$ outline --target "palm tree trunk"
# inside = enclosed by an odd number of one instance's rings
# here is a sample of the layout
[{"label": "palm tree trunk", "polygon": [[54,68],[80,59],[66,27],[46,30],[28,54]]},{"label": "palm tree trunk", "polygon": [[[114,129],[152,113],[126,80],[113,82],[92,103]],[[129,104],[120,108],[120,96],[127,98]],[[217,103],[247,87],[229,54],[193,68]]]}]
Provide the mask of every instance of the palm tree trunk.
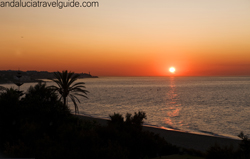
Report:
[{"label": "palm tree trunk", "polygon": [[66,106],[66,97],[63,97],[64,104],[63,102],[64,106]]}]

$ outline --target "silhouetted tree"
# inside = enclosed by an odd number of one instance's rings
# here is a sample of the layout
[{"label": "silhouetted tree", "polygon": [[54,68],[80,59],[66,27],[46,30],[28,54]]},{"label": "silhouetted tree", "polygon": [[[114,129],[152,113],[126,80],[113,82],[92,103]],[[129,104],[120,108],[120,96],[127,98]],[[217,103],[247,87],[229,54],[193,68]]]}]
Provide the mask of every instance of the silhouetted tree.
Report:
[{"label": "silhouetted tree", "polygon": [[79,75],[75,74],[73,73],[75,72],[69,72],[66,70],[67,71],[57,72],[54,73],[55,79],[50,79],[53,81],[58,85],[56,86],[52,86],[48,87],[56,91],[61,95],[60,100],[62,97],[64,105],[66,105],[66,100],[68,95],[74,104],[75,108],[75,113],[79,112],[76,102],[77,100],[80,104],[80,100],[75,96],[81,96],[87,98],[87,93],[89,93],[88,91],[83,88],[85,88],[84,84],[86,83],[82,82],[73,83],[78,79]]},{"label": "silhouetted tree", "polygon": [[[11,110],[15,110],[11,108],[11,106],[15,106],[16,108],[16,106],[19,101],[19,91],[13,88],[6,88],[8,89],[4,89],[6,90],[0,94],[1,107],[0,105],[0,107],[3,108]],[[9,105],[9,107],[3,106],[6,105],[4,104]],[[4,110],[3,113],[5,113]]]},{"label": "silhouetted tree", "polygon": [[245,136],[243,132],[242,132],[237,136],[240,137],[242,140],[239,146],[240,146],[240,151],[244,154],[245,158],[249,159],[250,157],[250,140],[246,134]]},{"label": "silhouetted tree", "polygon": [[29,106],[31,105],[31,108],[27,108],[30,110],[35,112],[35,110],[40,110],[40,114],[42,110],[43,111],[50,114],[56,118],[57,115],[64,114],[70,114],[70,111],[66,105],[62,104],[61,100],[59,100],[58,95],[52,90],[47,87],[46,88],[46,83],[39,82],[38,84],[34,86],[30,86],[26,93],[26,96],[22,100],[24,104],[24,105]]},{"label": "silhouetted tree", "polygon": [[29,100],[33,100],[34,99],[40,101],[38,102],[49,101],[54,101],[58,100],[58,96],[54,93],[54,91],[50,89],[47,86],[46,88],[46,83],[39,82],[39,83],[34,86],[30,86],[26,93],[26,95],[25,99]]},{"label": "silhouetted tree", "polygon": [[0,91],[6,90],[6,88],[2,86],[0,86]]},{"label": "silhouetted tree", "polygon": [[145,112],[140,111],[138,112],[139,113],[135,112],[133,117],[132,114],[128,113],[126,115],[126,121],[124,121],[128,124],[132,124],[136,126],[137,128],[142,129],[143,121],[145,119],[147,119],[146,114]]},{"label": "silhouetted tree", "polygon": [[[19,121],[20,111],[19,95],[18,90],[17,90],[13,88],[7,88],[5,91],[0,93],[0,143],[3,143],[8,140],[15,140],[16,138],[11,135],[13,132],[18,132],[16,126]],[[0,148],[1,150],[1,146],[0,144]]]}]

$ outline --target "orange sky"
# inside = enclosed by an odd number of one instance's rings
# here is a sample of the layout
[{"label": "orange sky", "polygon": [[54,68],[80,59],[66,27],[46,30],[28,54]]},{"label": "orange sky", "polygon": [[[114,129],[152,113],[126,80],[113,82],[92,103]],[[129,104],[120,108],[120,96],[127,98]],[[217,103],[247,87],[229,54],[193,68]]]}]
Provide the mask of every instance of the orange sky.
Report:
[{"label": "orange sky", "polygon": [[167,70],[172,66],[176,68],[175,76],[241,76],[250,75],[250,0],[206,0],[202,1],[198,0],[140,0],[136,1],[130,0],[123,1],[111,0],[99,0],[99,7],[93,8],[17,8],[5,7],[0,9],[1,29],[0,38],[0,70],[17,70],[18,68],[23,71],[29,70],[48,71],[59,71],[67,69],[76,72],[91,72],[91,74],[101,76],[164,76],[173,75]]}]

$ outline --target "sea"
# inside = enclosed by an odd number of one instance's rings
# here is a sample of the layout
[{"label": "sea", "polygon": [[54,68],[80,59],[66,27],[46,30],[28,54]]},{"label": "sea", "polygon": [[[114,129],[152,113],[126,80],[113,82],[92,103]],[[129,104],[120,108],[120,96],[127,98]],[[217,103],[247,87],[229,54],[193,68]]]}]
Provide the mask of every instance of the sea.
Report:
[{"label": "sea", "polygon": [[[81,101],[78,105],[79,109],[79,114],[94,117],[109,119],[109,116],[118,113],[125,117],[126,113],[134,114],[135,112],[142,111],[146,113],[147,118],[144,122],[144,125],[155,126],[163,129],[181,131],[191,133],[239,139],[237,136],[241,131],[250,136],[250,77],[100,77],[98,78],[91,78],[79,79],[78,82],[85,82],[85,86],[88,91],[88,99],[80,97]],[[37,83],[25,83],[20,89],[25,91],[31,86],[33,86]],[[17,86],[10,84],[3,84],[1,85],[8,88],[12,87],[17,88]],[[73,104],[69,99],[68,104],[74,114],[74,108]],[[50,81],[46,81],[47,86],[55,84]]]}]

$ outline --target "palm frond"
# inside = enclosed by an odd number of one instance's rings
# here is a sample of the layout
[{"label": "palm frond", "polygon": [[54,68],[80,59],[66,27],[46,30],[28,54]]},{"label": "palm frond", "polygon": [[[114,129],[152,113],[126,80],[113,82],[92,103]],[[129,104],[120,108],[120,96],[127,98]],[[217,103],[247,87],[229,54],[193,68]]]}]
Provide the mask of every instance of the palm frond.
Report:
[{"label": "palm frond", "polygon": [[79,75],[75,74],[74,73],[73,71],[69,76],[68,82],[67,80],[68,86],[69,86],[78,79]]},{"label": "palm frond", "polygon": [[90,92],[86,90],[81,88],[82,87],[78,88],[80,87],[74,87],[76,88],[72,88],[71,91],[76,91],[85,92],[89,93]]},{"label": "palm frond", "polygon": [[62,77],[60,72],[54,72],[55,79],[52,80],[55,82],[63,83],[62,82]]},{"label": "palm frond", "polygon": [[82,82],[77,82],[79,83],[75,83],[70,87],[74,87],[79,86],[85,88],[85,86],[82,86],[86,83]]},{"label": "palm frond", "polygon": [[87,92],[74,91],[72,91],[72,94],[75,94],[85,96],[87,95]]},{"label": "palm frond", "polygon": [[69,88],[70,91],[83,91],[81,90],[86,91],[88,90],[83,89],[86,87],[75,87],[73,88]]},{"label": "palm frond", "polygon": [[78,103],[82,103],[80,101],[75,95],[71,94],[78,102]]},{"label": "palm frond", "polygon": [[88,99],[88,97],[82,94],[76,93],[73,94],[76,95],[81,96]]},{"label": "palm frond", "polygon": [[71,95],[69,95],[71,99],[74,104],[75,108],[75,114],[78,113],[79,113],[78,107],[76,103],[75,98],[74,96],[70,94]]},{"label": "palm frond", "polygon": [[78,83],[74,83],[74,85],[81,84],[86,84],[83,82],[76,82]]}]

